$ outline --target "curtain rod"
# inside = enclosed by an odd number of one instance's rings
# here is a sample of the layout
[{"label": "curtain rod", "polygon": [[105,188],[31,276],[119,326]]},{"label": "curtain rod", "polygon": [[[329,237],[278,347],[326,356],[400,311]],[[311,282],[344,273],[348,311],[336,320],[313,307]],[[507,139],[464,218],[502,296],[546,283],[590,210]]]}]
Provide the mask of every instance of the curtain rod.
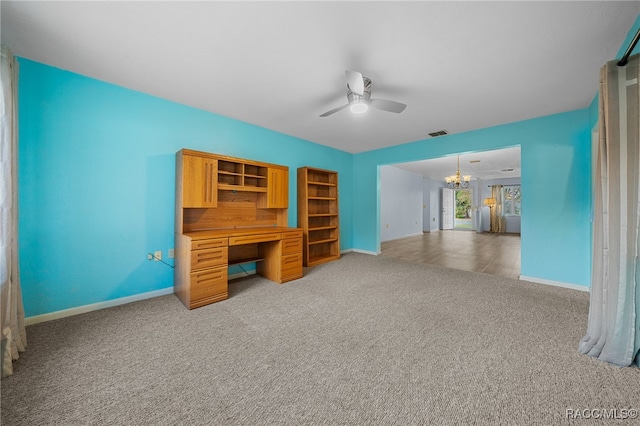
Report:
[{"label": "curtain rod", "polygon": [[624,66],[628,63],[628,59],[640,38],[640,30],[639,28],[627,49],[624,54],[623,56],[617,64],[617,65],[621,67]]}]

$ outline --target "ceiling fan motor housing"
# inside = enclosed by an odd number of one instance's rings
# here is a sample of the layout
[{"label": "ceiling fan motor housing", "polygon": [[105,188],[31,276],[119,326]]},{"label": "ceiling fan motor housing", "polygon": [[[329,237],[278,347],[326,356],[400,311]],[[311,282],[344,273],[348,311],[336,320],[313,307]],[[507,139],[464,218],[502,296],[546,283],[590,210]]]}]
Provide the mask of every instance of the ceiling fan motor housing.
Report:
[{"label": "ceiling fan motor housing", "polygon": [[406,108],[405,104],[393,101],[382,99],[371,99],[371,94],[372,84],[370,79],[358,72],[346,70],[347,82],[347,95],[348,103],[328,111],[320,115],[320,117],[326,117],[344,109],[348,107],[355,114],[362,114],[366,112],[370,106],[380,110],[396,113],[400,113]]},{"label": "ceiling fan motor housing", "polygon": [[364,90],[362,95],[357,94],[352,91],[347,83],[347,96],[349,104],[358,103],[363,101],[369,104],[371,95],[371,81],[368,77],[363,77],[364,86]]}]

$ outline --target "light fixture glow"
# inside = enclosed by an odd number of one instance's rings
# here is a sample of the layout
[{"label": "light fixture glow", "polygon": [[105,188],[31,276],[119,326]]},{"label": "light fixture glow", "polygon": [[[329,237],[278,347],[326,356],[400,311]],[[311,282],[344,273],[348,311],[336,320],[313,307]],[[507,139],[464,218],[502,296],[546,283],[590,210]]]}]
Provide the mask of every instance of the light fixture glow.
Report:
[{"label": "light fixture glow", "polygon": [[485,198],[484,201],[484,205],[486,205],[490,207],[490,208],[495,206],[496,204],[496,199],[491,197],[489,198]]},{"label": "light fixture glow", "polygon": [[355,114],[361,114],[365,113],[368,109],[368,104],[365,102],[352,102],[350,106],[350,111]]}]

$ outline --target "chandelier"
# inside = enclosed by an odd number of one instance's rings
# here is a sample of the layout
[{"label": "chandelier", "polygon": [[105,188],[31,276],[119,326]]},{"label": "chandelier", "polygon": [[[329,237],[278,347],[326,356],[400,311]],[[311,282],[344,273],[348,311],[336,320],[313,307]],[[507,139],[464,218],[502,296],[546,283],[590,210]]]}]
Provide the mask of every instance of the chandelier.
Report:
[{"label": "chandelier", "polygon": [[461,176],[460,169],[460,160],[458,154],[457,159],[458,163],[458,167],[455,175],[450,175],[452,176],[445,177],[445,187],[453,189],[461,189],[468,188],[470,183],[471,177],[470,175]]}]

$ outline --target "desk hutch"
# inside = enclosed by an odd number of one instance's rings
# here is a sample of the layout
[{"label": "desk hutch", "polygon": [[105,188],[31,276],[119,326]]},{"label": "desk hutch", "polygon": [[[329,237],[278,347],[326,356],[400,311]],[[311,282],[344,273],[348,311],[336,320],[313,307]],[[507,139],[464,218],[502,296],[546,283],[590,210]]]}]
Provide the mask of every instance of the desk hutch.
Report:
[{"label": "desk hutch", "polygon": [[235,264],[256,263],[256,272],[270,280],[281,283],[301,278],[303,274],[302,259],[302,229],[287,227],[289,167],[192,150],[182,149],[176,155],[175,269],[174,292],[186,307],[190,309],[226,299],[228,295],[228,267]]}]

